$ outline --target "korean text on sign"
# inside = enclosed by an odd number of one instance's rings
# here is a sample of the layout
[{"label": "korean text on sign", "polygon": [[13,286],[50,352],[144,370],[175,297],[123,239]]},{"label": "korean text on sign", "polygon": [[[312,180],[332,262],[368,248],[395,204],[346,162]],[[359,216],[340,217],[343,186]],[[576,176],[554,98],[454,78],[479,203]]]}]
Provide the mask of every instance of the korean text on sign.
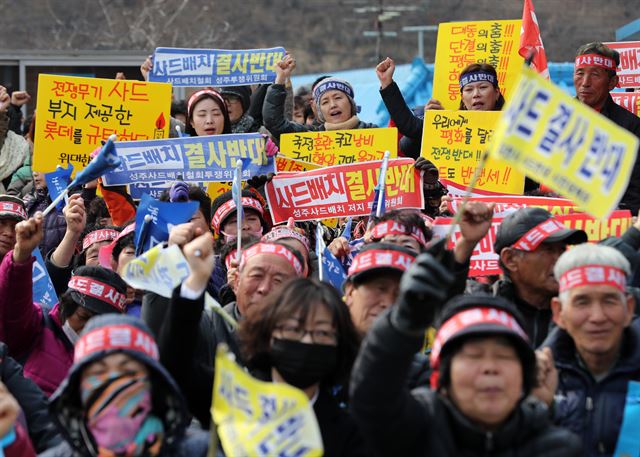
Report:
[{"label": "korean text on sign", "polygon": [[[371,210],[374,191],[378,178],[380,161],[346,165],[339,165],[307,172],[278,174],[266,187],[266,193],[274,224],[285,221],[291,216],[296,220],[309,220],[329,218],[368,215]],[[386,179],[386,209],[407,208],[422,208],[424,204],[420,172],[415,169],[413,159],[404,158],[400,159],[390,159]]]},{"label": "korean text on sign", "polygon": [[573,98],[529,69],[524,67],[522,75],[495,131],[490,151],[492,156],[504,160],[535,180],[548,186],[561,195],[572,200],[583,209],[598,218],[604,218],[616,207],[627,187],[636,158],[638,146],[637,137]]},{"label": "korean text on sign", "polygon": [[218,345],[215,362],[215,376],[211,412],[225,455],[229,457],[264,457],[283,456],[318,457],[323,455],[323,446],[319,428],[315,415],[307,397],[301,390],[286,384],[260,381],[252,377],[232,360],[225,345]]},{"label": "korean text on sign", "polygon": [[391,159],[397,157],[397,128],[375,128],[371,129],[341,130],[283,134],[280,139],[280,153],[290,158],[323,166],[328,166],[357,163],[366,161],[381,160],[385,151],[389,150]]},{"label": "korean text on sign", "polygon": [[276,172],[273,157],[266,157],[264,138],[259,133],[220,135],[176,138],[156,141],[129,142],[115,142],[116,153],[122,160],[122,165],[104,176],[103,181],[106,186],[146,182],[169,181],[180,179],[199,182],[226,181],[231,180],[237,159],[241,159],[243,163],[243,180],[249,179],[254,176]]},{"label": "korean text on sign", "polygon": [[616,103],[631,112],[637,116],[640,112],[639,108],[640,104],[640,92],[611,92],[611,95],[615,103]]},{"label": "korean text on sign", "polygon": [[[469,201],[480,201],[488,203],[495,203],[494,212],[494,217],[504,217],[510,213],[522,208],[531,207],[537,207],[545,209],[555,216],[583,212],[570,200],[561,198],[506,195],[502,196],[498,195],[490,196],[478,196],[470,198]],[[464,199],[463,197],[454,197],[451,201],[447,202],[447,210],[453,214],[457,213]]]},{"label": "korean text on sign", "polygon": [[145,140],[168,137],[171,97],[171,86],[167,84],[141,82],[143,81],[85,78],[40,74],[38,81],[38,94],[36,110],[38,114],[34,146],[34,158],[33,169],[40,172],[54,171],[57,165],[73,164],[76,173],[80,171],[90,162],[89,154],[112,134],[116,134],[120,141]]},{"label": "korean text on sign", "polygon": [[[609,237],[620,237],[631,225],[631,212],[626,210],[619,210],[612,213],[608,219],[601,221],[583,213],[577,213],[554,216],[568,228],[584,230],[590,242],[597,242]],[[487,234],[476,246],[471,256],[469,273],[469,277],[485,276],[501,274],[502,272],[499,266],[499,256],[494,249],[494,245],[497,229],[502,221],[503,217],[494,217],[491,228]],[[450,224],[454,222],[452,218],[436,218],[432,228],[435,240],[443,238],[448,235]],[[461,235],[457,227],[448,247],[452,248]]]},{"label": "korean text on sign", "polygon": [[[470,183],[477,165],[489,144],[494,128],[501,113],[497,111],[455,111],[425,110],[422,146],[422,156],[430,160],[439,168],[440,178],[449,189],[450,193],[457,194],[464,191]],[[495,193],[522,194],[524,186],[524,176],[511,166],[498,160],[488,158],[473,190]]]},{"label": "korean text on sign", "polygon": [[495,67],[498,75],[498,83],[505,98],[510,96],[514,82],[523,63],[523,59],[518,53],[520,38],[521,20],[497,20],[487,21],[444,23],[439,24],[436,50],[434,79],[433,84],[433,98],[439,100],[445,109],[458,109],[460,97],[459,74],[466,66],[472,63],[488,63]]},{"label": "korean text on sign", "polygon": [[208,86],[230,86],[273,83],[275,79],[275,65],[285,56],[285,49],[280,47],[265,49],[239,50],[168,48],[157,48],[154,53],[153,68],[149,76],[150,81],[168,82],[175,86],[203,87]]},{"label": "korean text on sign", "polygon": [[604,44],[618,52],[620,56],[620,64],[617,69],[617,73],[619,80],[620,87],[625,88],[640,88],[640,41],[634,41],[632,42],[609,42]]}]

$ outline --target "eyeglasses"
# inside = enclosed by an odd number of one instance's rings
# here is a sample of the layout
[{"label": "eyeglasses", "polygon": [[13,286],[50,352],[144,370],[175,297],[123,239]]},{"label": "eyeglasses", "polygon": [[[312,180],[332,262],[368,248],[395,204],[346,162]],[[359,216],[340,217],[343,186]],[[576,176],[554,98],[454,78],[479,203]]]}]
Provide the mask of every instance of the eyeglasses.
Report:
[{"label": "eyeglasses", "polygon": [[225,100],[224,101],[228,104],[236,104],[241,103],[241,100],[239,98],[235,97],[231,97],[226,96],[222,98]]},{"label": "eyeglasses", "polygon": [[308,334],[314,343],[325,344],[336,344],[337,340],[337,335],[335,331],[316,329],[308,330],[297,326],[289,325],[280,325],[275,328],[280,331],[283,338],[290,340],[300,341]]}]

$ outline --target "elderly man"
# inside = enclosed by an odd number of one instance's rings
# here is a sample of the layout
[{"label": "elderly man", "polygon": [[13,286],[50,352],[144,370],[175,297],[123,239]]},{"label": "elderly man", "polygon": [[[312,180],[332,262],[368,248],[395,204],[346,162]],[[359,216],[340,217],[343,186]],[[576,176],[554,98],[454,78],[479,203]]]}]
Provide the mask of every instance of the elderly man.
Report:
[{"label": "elderly man", "polygon": [[260,242],[243,249],[235,291],[236,301],[224,306],[224,315],[210,308],[205,309],[204,292],[214,267],[213,239],[208,231],[184,245],[183,252],[190,266],[190,275],[174,292],[168,311],[159,335],[160,360],[176,380],[187,398],[191,412],[206,428],[210,420],[210,408],[213,382],[213,362],[217,345],[224,342],[236,356],[238,361],[242,361],[235,330],[236,325],[229,321],[241,319],[269,294],[278,290],[291,279],[304,276],[303,255],[284,244]]},{"label": "elderly man", "polygon": [[544,398],[549,404],[554,399],[553,408],[556,424],[568,428],[582,438],[586,456],[611,456],[614,452],[620,431],[628,385],[629,381],[640,381],[640,321],[633,321],[635,301],[626,291],[626,283],[630,270],[629,263],[620,252],[608,246],[584,244],[566,251],[558,260],[554,269],[554,273],[559,282],[559,296],[552,300],[553,320],[559,326],[549,336],[544,351],[551,350],[559,376],[559,385],[555,388],[558,378],[551,362],[548,367],[548,377],[553,381],[546,383],[551,394]]},{"label": "elderly man", "polygon": [[538,347],[547,336],[551,319],[550,300],[557,295],[558,283],[553,274],[553,268],[557,260],[569,244],[579,244],[587,241],[587,236],[584,231],[567,228],[544,209],[531,207],[520,209],[508,215],[499,226],[494,244],[495,251],[500,257],[499,261],[504,275],[503,279],[494,284],[493,294],[513,301],[525,320],[525,330],[533,347]]},{"label": "elderly man", "polygon": [[27,214],[22,200],[16,197],[5,195],[0,195],[0,259],[4,257],[6,254],[14,248],[16,241],[15,227],[17,223],[27,219]]},{"label": "elderly man", "polygon": [[[616,73],[616,69],[620,62],[620,57],[618,52],[598,42],[584,45],[578,49],[574,69],[574,85],[578,100],[591,107],[621,127],[640,137],[640,119],[624,108],[615,103],[609,93],[618,85],[618,77]],[[640,208],[640,162],[636,161],[628,187],[621,200],[620,207],[626,209],[630,209],[635,216]]]}]

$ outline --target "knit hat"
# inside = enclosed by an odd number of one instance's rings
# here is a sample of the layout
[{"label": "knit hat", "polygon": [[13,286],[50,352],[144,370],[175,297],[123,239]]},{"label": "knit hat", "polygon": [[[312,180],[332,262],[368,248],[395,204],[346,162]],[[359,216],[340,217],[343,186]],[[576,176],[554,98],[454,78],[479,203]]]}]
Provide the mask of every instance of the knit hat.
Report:
[{"label": "knit hat", "polygon": [[75,270],[68,284],[68,291],[75,302],[97,314],[112,313],[124,313],[126,308],[125,305],[127,288],[126,284],[121,277],[112,271],[105,268],[94,266],[82,266]]},{"label": "knit hat", "polygon": [[226,104],[219,92],[211,88],[205,88],[192,94],[187,103],[188,114],[184,132],[191,136],[197,136],[197,134],[191,123],[193,112],[198,102],[206,98],[211,98],[218,106],[223,113],[224,121],[224,128],[222,134],[231,134],[231,124]]},{"label": "knit hat", "polygon": [[80,397],[80,384],[82,373],[88,365],[114,353],[123,353],[144,364],[149,371],[152,385],[152,412],[164,423],[165,443],[170,444],[177,438],[182,436],[189,422],[189,414],[186,408],[186,403],[177,385],[165,368],[160,364],[158,348],[150,330],[140,319],[126,315],[109,314],[94,317],[88,322],[75,346],[74,362],[66,378],[50,399],[50,412],[59,429],[74,449],[79,451],[87,447],[87,437],[92,436],[86,427],[85,414]]},{"label": "knit hat", "polygon": [[355,95],[353,87],[347,81],[334,77],[326,78],[319,82],[315,87],[313,93],[314,100],[316,104],[318,116],[323,123],[325,120],[320,108],[321,97],[327,92],[333,90],[337,90],[344,93],[348,98],[352,107],[352,114],[359,113],[360,109],[355,102]]},{"label": "knit hat", "polygon": [[415,260],[417,254],[406,247],[384,242],[379,242],[365,245],[354,258],[348,272],[347,282],[360,283],[370,280],[372,276],[380,275],[391,272],[396,272],[403,274]]},{"label": "knit hat", "polygon": [[[232,191],[227,191],[220,195],[213,201],[212,208],[212,215],[211,225],[217,235],[219,234],[226,220],[231,216],[236,213],[236,206],[233,198]],[[265,218],[265,209],[263,204],[254,193],[248,190],[242,190],[242,205],[245,210],[255,210],[259,215],[263,229],[263,233],[266,233],[270,228]]]},{"label": "knit hat", "polygon": [[512,343],[517,352],[522,364],[523,372],[523,388],[526,395],[535,386],[536,372],[536,358],[524,329],[524,320],[513,304],[502,298],[484,294],[462,295],[453,298],[445,306],[441,314],[430,357],[431,366],[433,370],[431,381],[432,388],[436,389],[450,384],[450,367],[451,359],[468,338],[487,336],[504,336]]},{"label": "knit hat", "polygon": [[23,221],[28,218],[24,203],[21,199],[13,196],[7,195],[0,195],[0,219],[9,218],[15,219],[18,221]]},{"label": "knit hat", "polygon": [[499,254],[504,247],[511,247],[530,252],[535,250],[542,243],[564,242],[568,244],[579,244],[587,241],[587,236],[584,231],[575,229],[568,229],[549,212],[541,208],[532,207],[518,209],[505,217],[498,228],[494,243],[494,251]]},{"label": "knit hat", "polygon": [[250,86],[229,86],[227,87],[223,87],[220,92],[222,96],[234,96],[240,98],[243,110],[243,114],[247,112],[250,106],[251,98],[252,91]]}]

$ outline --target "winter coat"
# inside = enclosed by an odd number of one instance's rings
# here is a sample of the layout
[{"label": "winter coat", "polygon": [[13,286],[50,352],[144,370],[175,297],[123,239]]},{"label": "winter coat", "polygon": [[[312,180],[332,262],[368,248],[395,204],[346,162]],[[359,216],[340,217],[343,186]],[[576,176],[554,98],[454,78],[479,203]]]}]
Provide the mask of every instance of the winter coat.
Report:
[{"label": "winter coat", "polygon": [[4,339],[12,356],[23,362],[25,376],[33,380],[48,397],[52,394],[66,375],[73,361],[73,346],[62,330],[62,325],[58,316],[58,304],[48,314],[37,304],[33,303],[32,284],[32,266],[35,258],[20,264],[13,262],[13,251],[8,251],[0,265],[0,313],[3,317],[2,323]]},{"label": "winter coat", "polygon": [[[191,300],[180,296],[180,285],[174,291],[167,313],[159,333],[158,342],[161,361],[180,387],[186,398],[191,412],[205,428],[210,424],[210,409],[212,394],[215,353],[218,343],[225,343],[236,357],[237,361],[242,365],[242,360],[235,330],[232,325],[217,313],[210,309],[204,309],[204,294],[197,299]],[[236,322],[242,318],[234,301],[223,308]]]},{"label": "winter coat", "polygon": [[[640,138],[640,118],[614,102],[610,94],[599,114],[601,114],[615,123]],[[636,215],[640,209],[640,154],[639,154],[634,165],[628,186],[619,205],[622,209],[630,209],[633,215]]]},{"label": "winter coat", "polygon": [[559,328],[553,330],[544,345],[551,348],[559,375],[559,382],[554,402],[554,420],[557,425],[567,428],[582,438],[586,456],[611,456],[615,449],[622,422],[627,391],[629,381],[640,381],[640,319],[635,319],[630,327],[624,331],[620,359],[605,378],[597,382],[578,358],[574,342],[568,333]]},{"label": "winter coat", "polygon": [[[318,127],[300,124],[287,120],[284,115],[284,106],[286,95],[286,89],[284,85],[280,84],[273,84],[268,88],[263,108],[263,121],[264,125],[274,137],[274,140],[279,140],[280,135],[284,133],[297,133],[311,131],[325,131],[324,123]],[[355,129],[373,128],[377,128],[377,125],[360,121]]]},{"label": "winter coat", "polygon": [[414,355],[420,348],[422,341],[421,336],[409,336],[392,327],[390,313],[386,312],[374,324],[364,341],[352,372],[351,395],[351,411],[370,449],[374,450],[376,456],[451,457],[492,456],[496,457],[511,456],[527,457],[531,456],[566,457],[581,455],[579,439],[567,431],[551,425],[548,411],[542,403],[537,401],[521,401],[506,422],[493,432],[485,431],[469,420],[442,394],[423,388],[410,391],[406,386],[406,377]]},{"label": "winter coat", "polygon": [[[44,223],[43,238],[39,245],[40,251],[43,257],[58,246],[62,240],[66,231],[66,221],[63,214],[56,209],[45,216]],[[42,189],[36,189],[24,198],[27,214],[31,217],[38,211],[44,211],[52,201],[46,188]]]},{"label": "winter coat", "polygon": [[231,124],[231,130],[233,134],[252,133],[260,131],[261,124],[253,119],[254,118],[246,113],[236,122]]},{"label": "winter coat", "polygon": [[41,452],[60,443],[62,439],[55,427],[48,413],[47,399],[41,389],[31,380],[23,376],[22,366],[8,355],[8,347],[0,342],[0,380],[19,404],[25,418],[29,436],[37,452]]},{"label": "winter coat", "polygon": [[[208,433],[198,430],[193,430],[182,438],[177,440],[173,445],[163,447],[158,457],[206,457],[210,438]],[[39,455],[39,457],[90,457],[93,455],[87,452],[85,453],[74,451],[69,443],[65,441],[59,445]]]}]

